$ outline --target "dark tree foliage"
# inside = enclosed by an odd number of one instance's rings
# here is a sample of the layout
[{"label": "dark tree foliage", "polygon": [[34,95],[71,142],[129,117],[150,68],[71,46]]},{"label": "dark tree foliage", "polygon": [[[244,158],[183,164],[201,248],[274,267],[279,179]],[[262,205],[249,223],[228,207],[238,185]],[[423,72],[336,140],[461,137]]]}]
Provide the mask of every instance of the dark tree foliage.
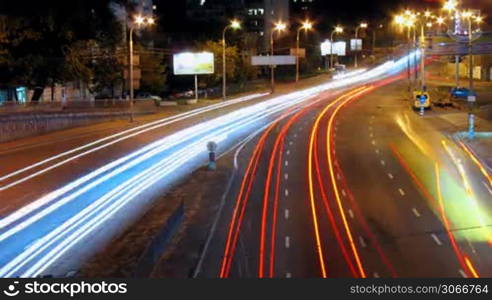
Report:
[{"label": "dark tree foliage", "polygon": [[[0,83],[6,85],[24,85],[30,88],[40,88],[75,79],[84,79],[88,80],[94,76],[94,69],[89,65],[95,60],[86,60],[87,50],[91,49],[89,55],[105,49],[115,49],[122,37],[121,27],[109,7],[110,0],[85,0],[55,1],[51,0],[35,1],[15,0],[17,1],[0,1],[0,33]],[[39,94],[34,96],[40,98]]]}]

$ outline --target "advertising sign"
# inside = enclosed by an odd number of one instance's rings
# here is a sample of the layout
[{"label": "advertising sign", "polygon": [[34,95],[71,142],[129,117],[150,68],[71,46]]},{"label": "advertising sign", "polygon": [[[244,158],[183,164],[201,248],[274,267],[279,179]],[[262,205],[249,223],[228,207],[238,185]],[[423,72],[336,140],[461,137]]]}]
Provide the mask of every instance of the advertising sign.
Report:
[{"label": "advertising sign", "polygon": [[362,39],[351,39],[350,42],[350,50],[353,51],[362,51]]},{"label": "advertising sign", "polygon": [[173,55],[174,71],[174,75],[191,75],[210,74],[214,74],[214,57],[213,53],[204,52],[200,53],[196,53],[187,52]]},{"label": "advertising sign", "polygon": [[299,56],[299,58],[305,58],[306,56],[306,49],[304,48],[298,48],[300,49],[295,48],[291,48],[290,51],[290,55],[293,56]]},{"label": "advertising sign", "polygon": [[[341,56],[345,56],[346,54],[346,42],[343,41],[333,42],[333,54],[336,55]],[[331,42],[327,40],[321,44],[321,52],[322,56],[329,55],[331,55],[332,48],[331,46]]]},{"label": "advertising sign", "polygon": [[252,65],[257,66],[262,66],[281,65],[292,65],[296,64],[296,58],[295,56],[283,55],[278,55],[276,56],[252,56]]}]

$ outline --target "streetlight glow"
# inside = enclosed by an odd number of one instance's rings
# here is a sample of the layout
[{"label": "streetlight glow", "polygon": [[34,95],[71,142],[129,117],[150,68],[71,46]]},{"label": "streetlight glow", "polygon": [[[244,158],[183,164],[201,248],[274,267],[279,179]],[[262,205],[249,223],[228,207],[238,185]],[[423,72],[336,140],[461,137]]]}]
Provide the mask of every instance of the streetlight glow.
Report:
[{"label": "streetlight glow", "polygon": [[342,27],[339,25],[335,27],[335,32],[338,33],[343,33],[344,30],[343,27]]},{"label": "streetlight glow", "polygon": [[234,29],[239,29],[241,28],[241,24],[240,21],[239,21],[235,19],[234,18],[231,22],[230,27]]},{"label": "streetlight glow", "polygon": [[361,23],[360,26],[360,28],[367,28],[368,26],[368,24],[366,23]]},{"label": "streetlight glow", "polygon": [[286,24],[282,22],[279,22],[275,24],[274,30],[276,30],[280,32],[285,30],[287,26],[286,25]]},{"label": "streetlight glow", "polygon": [[455,10],[456,10],[458,4],[456,0],[449,0],[444,4],[443,9],[448,11],[451,12]]},{"label": "streetlight glow", "polygon": [[139,25],[143,24],[145,22],[145,18],[142,16],[139,15],[135,17],[135,23]]},{"label": "streetlight glow", "polygon": [[311,30],[313,27],[312,21],[311,23],[309,20],[305,20],[307,21],[304,21],[302,25],[302,29],[307,30]]}]

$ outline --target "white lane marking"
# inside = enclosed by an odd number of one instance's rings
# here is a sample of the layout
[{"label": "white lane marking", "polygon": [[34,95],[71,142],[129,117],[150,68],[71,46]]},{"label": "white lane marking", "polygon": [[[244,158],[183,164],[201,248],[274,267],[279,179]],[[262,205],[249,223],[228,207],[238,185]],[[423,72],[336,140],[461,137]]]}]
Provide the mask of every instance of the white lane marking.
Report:
[{"label": "white lane marking", "polygon": [[294,136],[294,138],[297,138],[297,133],[295,133]]},{"label": "white lane marking", "polygon": [[289,155],[290,155],[290,150],[287,150],[286,154]]},{"label": "white lane marking", "polygon": [[369,126],[369,130],[372,131],[373,129],[373,127],[371,126]]},{"label": "white lane marking", "polygon": [[284,215],[285,219],[289,219],[289,216],[290,214],[288,209],[285,209],[285,211]]},{"label": "white lane marking", "polygon": [[290,238],[291,237],[287,236],[285,238],[285,246],[286,248],[290,248]]},{"label": "white lane marking", "polygon": [[371,132],[369,135],[370,138],[373,138],[374,136],[373,132],[372,134]]},{"label": "white lane marking", "polygon": [[376,117],[373,115],[371,115],[371,118],[374,119]]},{"label": "white lane marking", "polygon": [[376,141],[374,140],[373,139],[371,143],[373,144],[371,145],[376,145]]},{"label": "white lane marking", "polygon": [[460,275],[464,278],[468,278],[467,274],[461,269],[459,269],[459,271]]},{"label": "white lane marking", "polygon": [[359,236],[359,241],[362,247],[365,248],[367,245],[363,237],[361,236]]},{"label": "white lane marking", "polygon": [[348,209],[349,216],[353,219],[354,217],[353,211],[350,209]]},{"label": "white lane marking", "polygon": [[287,165],[289,164],[287,160],[285,162],[285,166],[289,166]]},{"label": "white lane marking", "polygon": [[293,141],[291,141],[290,140],[289,145],[293,145]]},{"label": "white lane marking", "polygon": [[287,274],[286,272],[286,278],[291,278],[292,276],[292,274],[288,272]]},{"label": "white lane marking", "polygon": [[289,194],[289,193],[288,189],[285,189],[285,196],[288,196]]},{"label": "white lane marking", "polygon": [[381,165],[385,166],[384,165],[386,164],[384,160],[382,160],[380,161]]},{"label": "white lane marking", "polygon": [[337,174],[337,179],[340,180],[341,178],[340,174],[338,172]]},{"label": "white lane marking", "polygon": [[419,211],[415,208],[412,208],[412,211],[417,218],[419,218],[421,215]]},{"label": "white lane marking", "polygon": [[379,149],[376,149],[375,151],[378,155],[380,153]]},{"label": "white lane marking", "polygon": [[346,197],[347,196],[345,191],[343,188],[341,192],[344,197]]},{"label": "white lane marking", "polygon": [[403,189],[399,188],[399,190],[398,190],[401,195],[401,196],[405,196],[405,193]]},{"label": "white lane marking", "polygon": [[437,236],[438,235],[432,234],[431,233],[432,238],[433,238],[437,245],[442,246],[442,242],[440,240]]},{"label": "white lane marking", "polygon": [[284,179],[287,180],[289,177],[288,173],[285,173],[284,175]]},{"label": "white lane marking", "polygon": [[488,182],[482,181],[483,184],[491,195],[492,195],[492,191],[487,183]]},{"label": "white lane marking", "polygon": [[373,273],[374,278],[380,278],[380,275],[376,272]]},{"label": "white lane marking", "polygon": [[392,173],[388,173],[388,177],[391,179],[394,179],[394,175],[393,177]]}]

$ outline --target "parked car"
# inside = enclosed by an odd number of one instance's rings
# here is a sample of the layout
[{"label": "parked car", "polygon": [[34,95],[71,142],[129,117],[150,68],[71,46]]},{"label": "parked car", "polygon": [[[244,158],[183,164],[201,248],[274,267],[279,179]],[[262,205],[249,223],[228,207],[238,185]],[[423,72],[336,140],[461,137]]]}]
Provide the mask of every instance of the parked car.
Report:
[{"label": "parked car", "polygon": [[467,100],[468,98],[468,96],[475,96],[476,98],[477,94],[473,91],[471,91],[467,88],[459,87],[461,88],[452,88],[450,93],[452,97],[458,99],[462,99]]},{"label": "parked car", "polygon": [[152,93],[140,93],[136,95],[135,99],[143,100],[147,100],[162,101],[162,98],[160,96],[151,94]]}]

